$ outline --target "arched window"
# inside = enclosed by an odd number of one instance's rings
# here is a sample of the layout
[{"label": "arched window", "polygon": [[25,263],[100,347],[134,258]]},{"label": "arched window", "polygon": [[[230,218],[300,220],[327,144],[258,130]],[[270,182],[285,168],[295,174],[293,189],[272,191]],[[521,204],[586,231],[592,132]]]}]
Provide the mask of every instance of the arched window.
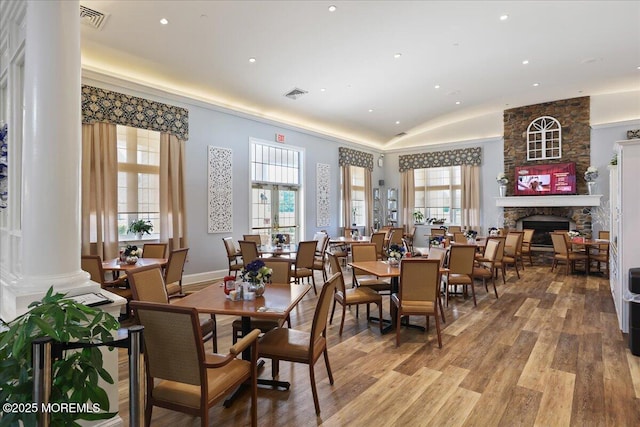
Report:
[{"label": "arched window", "polygon": [[527,129],[527,160],[531,160],[554,159],[561,158],[562,152],[561,148],[562,144],[560,123],[554,118],[550,116],[542,116],[532,121]]}]

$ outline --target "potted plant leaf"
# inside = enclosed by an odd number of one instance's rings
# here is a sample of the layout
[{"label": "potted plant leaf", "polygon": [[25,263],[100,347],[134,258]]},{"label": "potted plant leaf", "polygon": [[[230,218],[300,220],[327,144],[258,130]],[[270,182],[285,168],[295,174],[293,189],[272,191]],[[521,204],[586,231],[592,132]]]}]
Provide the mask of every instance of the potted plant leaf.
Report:
[{"label": "potted plant leaf", "polygon": [[143,234],[148,234],[150,235],[153,230],[153,225],[150,221],[139,219],[132,222],[129,227],[128,231],[136,235],[138,239],[142,238]]},{"label": "potted plant leaf", "polygon": [[[30,311],[8,323],[2,322],[0,337],[0,402],[29,404],[35,401],[33,393],[32,344],[36,338],[50,337],[55,341],[63,343],[75,342],[99,343],[112,341],[112,332],[117,330],[118,322],[108,313],[91,308],[66,298],[64,294],[58,293],[54,294],[51,287],[41,301],[34,302],[29,305]],[[89,411],[68,411],[50,412],[51,425],[68,425],[79,426],[76,420],[90,420],[107,419],[113,417],[117,412],[109,412],[109,400],[107,394],[98,384],[100,378],[111,385],[115,381],[104,368],[100,348],[93,347],[76,350],[65,351],[63,356],[52,363],[52,382],[49,403],[70,404],[93,409]],[[6,412],[4,407],[0,420],[0,426],[37,425],[37,414],[32,411],[14,411]]]}]

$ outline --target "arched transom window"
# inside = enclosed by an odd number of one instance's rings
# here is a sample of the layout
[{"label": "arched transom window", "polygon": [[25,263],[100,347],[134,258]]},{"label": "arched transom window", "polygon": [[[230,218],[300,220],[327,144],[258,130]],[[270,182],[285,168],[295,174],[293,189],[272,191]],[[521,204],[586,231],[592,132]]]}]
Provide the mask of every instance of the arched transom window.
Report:
[{"label": "arched transom window", "polygon": [[528,127],[527,132],[527,160],[531,160],[554,159],[561,158],[562,152],[562,139],[560,122],[551,116],[543,116],[532,121]]}]

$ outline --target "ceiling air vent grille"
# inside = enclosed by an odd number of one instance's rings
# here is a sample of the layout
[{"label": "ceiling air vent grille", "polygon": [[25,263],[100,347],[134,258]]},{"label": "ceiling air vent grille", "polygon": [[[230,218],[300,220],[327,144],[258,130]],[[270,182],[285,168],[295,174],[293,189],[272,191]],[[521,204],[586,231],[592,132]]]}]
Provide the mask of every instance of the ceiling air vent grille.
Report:
[{"label": "ceiling air vent grille", "polygon": [[285,94],[284,96],[291,99],[295,100],[302,96],[303,95],[308,93],[309,92],[298,88],[294,88],[294,89]]},{"label": "ceiling air vent grille", "polygon": [[396,133],[395,137],[403,137],[407,135],[407,133],[405,132],[401,132],[397,134]]},{"label": "ceiling air vent grille", "polygon": [[103,28],[109,15],[99,11],[80,5],[80,16],[81,22],[85,24],[100,30]]}]

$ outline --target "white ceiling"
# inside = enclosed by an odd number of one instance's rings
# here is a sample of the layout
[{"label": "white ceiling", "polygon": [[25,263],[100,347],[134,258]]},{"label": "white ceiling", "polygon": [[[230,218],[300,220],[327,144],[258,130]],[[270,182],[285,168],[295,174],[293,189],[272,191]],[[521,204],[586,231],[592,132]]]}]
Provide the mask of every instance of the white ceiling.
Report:
[{"label": "white ceiling", "polygon": [[[490,137],[496,126],[485,124],[500,117],[504,109],[554,100],[640,90],[640,1],[138,1],[80,0],[82,5],[110,14],[102,31],[82,24],[82,59],[84,69],[102,72],[343,139],[383,149],[429,143],[439,129],[455,128],[457,123],[473,124],[475,137]],[[296,87],[309,93],[293,101],[283,95]],[[338,6],[334,13],[327,10],[331,4]],[[504,13],[510,17],[503,22],[499,19]],[[168,25],[158,23],[166,17]],[[407,137],[395,136],[406,131]]]}]

